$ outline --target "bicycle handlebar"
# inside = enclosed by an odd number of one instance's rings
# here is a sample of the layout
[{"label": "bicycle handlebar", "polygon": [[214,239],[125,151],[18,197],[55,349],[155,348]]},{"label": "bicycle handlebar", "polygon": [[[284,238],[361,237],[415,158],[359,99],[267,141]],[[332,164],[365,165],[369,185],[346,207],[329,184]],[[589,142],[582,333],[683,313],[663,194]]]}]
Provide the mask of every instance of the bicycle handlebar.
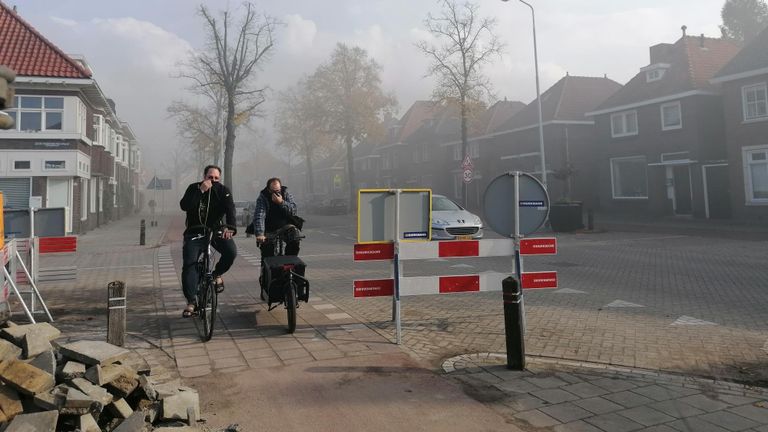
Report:
[{"label": "bicycle handlebar", "polygon": [[265,233],[265,236],[268,241],[272,241],[278,238],[283,237],[288,241],[286,234],[292,232],[297,233],[290,238],[299,240],[307,237],[301,234],[301,232],[296,226],[291,224],[287,224],[272,233]]},{"label": "bicycle handlebar", "polygon": [[[224,224],[219,227],[219,229],[214,233],[219,236],[224,232],[220,228],[226,228],[233,232],[233,236],[237,234],[237,228],[228,224]],[[204,234],[208,234],[211,230],[211,228],[205,225],[195,225],[187,228],[189,230],[193,230],[202,229]]]}]

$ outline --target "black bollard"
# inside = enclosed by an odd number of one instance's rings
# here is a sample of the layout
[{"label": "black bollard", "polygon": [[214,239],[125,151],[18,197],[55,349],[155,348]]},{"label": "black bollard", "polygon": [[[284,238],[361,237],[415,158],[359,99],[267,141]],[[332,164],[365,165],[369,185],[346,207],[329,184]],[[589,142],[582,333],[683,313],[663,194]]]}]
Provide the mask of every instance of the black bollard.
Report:
[{"label": "black bollard", "polygon": [[594,213],[592,209],[588,209],[587,214],[587,228],[590,232],[594,230]]},{"label": "black bollard", "polygon": [[502,281],[502,287],[504,306],[505,326],[507,357],[507,368],[511,370],[516,370],[521,371],[525,369],[525,354],[523,328],[522,292],[519,283],[515,278],[510,276],[506,278]]},{"label": "black bollard", "polygon": [[140,245],[145,245],[146,231],[146,226],[145,221],[143,218],[140,223],[140,239],[139,241]]}]

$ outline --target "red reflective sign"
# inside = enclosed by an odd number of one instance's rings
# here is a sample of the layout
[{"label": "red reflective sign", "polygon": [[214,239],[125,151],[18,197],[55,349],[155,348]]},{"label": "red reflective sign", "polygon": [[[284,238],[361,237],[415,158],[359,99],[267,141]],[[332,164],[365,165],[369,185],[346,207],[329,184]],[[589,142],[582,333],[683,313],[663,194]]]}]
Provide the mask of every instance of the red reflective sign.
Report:
[{"label": "red reflective sign", "polygon": [[520,255],[536,255],[557,254],[557,245],[556,238],[529,238],[527,239],[522,239],[520,243]]},{"label": "red reflective sign", "polygon": [[354,244],[354,255],[353,257],[354,261],[387,260],[390,260],[394,258],[394,243],[382,243],[380,244]]},{"label": "red reflective sign", "polygon": [[443,294],[445,293],[468,292],[475,292],[480,290],[480,283],[478,275],[469,275],[465,276],[455,276],[439,277],[439,293]]},{"label": "red reflective sign", "polygon": [[557,274],[556,270],[551,272],[524,272],[522,275],[522,289],[536,289],[557,288]]},{"label": "red reflective sign", "polygon": [[441,241],[438,245],[438,257],[474,257],[479,255],[479,241],[475,240],[467,241],[460,240],[458,241]]},{"label": "red reflective sign", "polygon": [[378,280],[357,280],[353,281],[353,293],[355,298],[366,297],[391,296],[394,294],[394,279],[380,279]]}]

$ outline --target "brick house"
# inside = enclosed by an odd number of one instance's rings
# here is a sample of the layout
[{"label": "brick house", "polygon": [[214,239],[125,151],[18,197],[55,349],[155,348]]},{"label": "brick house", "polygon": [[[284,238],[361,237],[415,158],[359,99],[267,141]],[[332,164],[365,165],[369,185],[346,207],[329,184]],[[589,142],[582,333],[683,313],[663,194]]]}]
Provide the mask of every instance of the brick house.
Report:
[{"label": "brick house", "polygon": [[709,81],[715,73],[733,58],[739,50],[739,45],[727,40],[684,35],[673,44],[663,43],[650,47],[650,63],[619,90],[588,115],[595,119],[600,164],[600,206],[609,211],[651,215],[672,215],[719,218],[729,217],[728,188],[723,183],[728,166],[722,110],[722,97]]},{"label": "brick house", "polygon": [[[541,94],[542,120],[548,193],[553,201],[563,198],[583,202],[585,206],[594,206],[596,201],[597,177],[593,174],[597,171],[596,146],[593,120],[585,117],[585,113],[595,108],[620,89],[621,85],[606,77],[594,77],[572,76],[568,74]],[[535,99],[522,110],[505,122],[497,126],[480,141],[480,169],[490,174],[478,185],[482,192],[497,175],[515,170],[531,173],[541,180],[541,167],[538,104]],[[568,183],[556,179],[554,174],[566,167],[567,162],[576,172],[568,179]]]},{"label": "brick house", "polygon": [[16,13],[0,1],[0,63],[16,71],[14,108],[6,110],[15,120],[15,128],[0,132],[0,189],[4,194],[4,207],[28,208],[32,197],[39,197],[43,207],[65,207],[67,215],[66,224],[68,232],[81,233],[109,220],[122,216],[135,208],[139,202],[138,189],[138,175],[141,165],[140,150],[130,127],[116,116],[114,104],[106,97],[94,79],[85,59],[65,54]]},{"label": "brick house", "polygon": [[768,220],[768,48],[768,28],[751,41],[727,64],[720,70],[710,82],[720,86],[723,100],[725,127],[725,138],[728,162],[727,171],[720,174],[730,180],[730,194],[732,210],[734,218],[753,220]]}]

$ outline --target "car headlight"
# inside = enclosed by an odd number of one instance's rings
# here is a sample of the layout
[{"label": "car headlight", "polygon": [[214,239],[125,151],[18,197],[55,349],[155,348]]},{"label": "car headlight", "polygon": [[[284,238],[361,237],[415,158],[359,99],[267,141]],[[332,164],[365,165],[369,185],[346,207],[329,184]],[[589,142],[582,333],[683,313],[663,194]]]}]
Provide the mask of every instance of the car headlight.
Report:
[{"label": "car headlight", "polygon": [[444,220],[440,219],[433,219],[432,223],[433,225],[442,226],[448,225],[448,222]]},{"label": "car headlight", "polygon": [[476,216],[474,219],[474,224],[478,225],[482,225],[482,222],[480,218]]}]

